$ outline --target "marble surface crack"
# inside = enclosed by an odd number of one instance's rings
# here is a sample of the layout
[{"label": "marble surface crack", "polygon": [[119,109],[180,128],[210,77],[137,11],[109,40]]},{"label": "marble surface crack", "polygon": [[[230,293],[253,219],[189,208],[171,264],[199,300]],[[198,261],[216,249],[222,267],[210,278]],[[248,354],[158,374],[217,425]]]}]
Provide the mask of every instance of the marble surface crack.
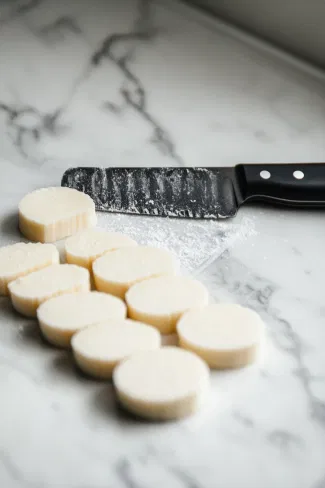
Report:
[{"label": "marble surface crack", "polygon": [[25,479],[26,477],[25,473],[22,473],[13,460],[11,455],[8,452],[8,450],[0,449],[0,463],[3,467],[6,472],[11,479],[19,484],[19,486],[23,486],[27,488],[41,488],[41,485],[39,483],[35,484],[35,483]]},{"label": "marble surface crack", "polygon": [[297,365],[295,372],[301,383],[308,398],[312,417],[325,428],[325,403],[314,396],[311,387],[311,382],[314,378],[304,363],[303,356],[303,344],[299,336],[295,331],[289,321],[279,316],[277,312],[272,309],[268,311],[272,316],[282,327],[290,341],[292,347],[285,349],[296,359]]},{"label": "marble surface crack", "polygon": [[0,112],[4,113],[6,117],[6,125],[10,138],[21,156],[25,158],[29,157],[28,148],[27,150],[28,145],[31,141],[36,142],[40,140],[44,132],[54,135],[58,135],[63,127],[58,124],[58,118],[61,112],[61,109],[56,110],[51,113],[43,113],[35,108],[30,106],[25,106],[19,107],[17,106],[0,102]]},{"label": "marble surface crack", "polygon": [[[123,102],[122,108],[108,101],[102,105],[105,106],[116,112],[121,112],[127,107],[132,108],[151,128],[152,134],[149,141],[156,146],[165,156],[171,158],[177,165],[184,166],[184,162],[178,153],[171,135],[167,131],[151,113],[149,109],[147,96],[145,88],[139,76],[132,70],[131,63],[134,55],[136,43],[140,41],[148,41],[154,39],[155,33],[151,26],[150,17],[150,2],[146,1],[139,3],[139,17],[136,21],[134,31],[127,33],[114,33],[107,36],[101,43],[99,47],[93,54],[91,58],[91,65],[96,68],[106,59],[110,60],[120,71],[124,78],[120,91]],[[122,54],[118,53],[121,45],[124,47],[130,45]]]},{"label": "marble surface crack", "polygon": [[[163,475],[163,479],[170,482],[172,480],[176,482],[177,486],[182,486],[185,488],[202,488],[202,485],[195,480],[192,475],[175,466],[165,466],[157,459],[158,464],[155,463],[152,465],[145,463],[139,462],[140,459],[133,461],[123,458],[116,464],[116,470],[118,477],[123,481],[125,488],[143,488],[145,479],[145,486],[152,486],[153,480],[149,477],[147,481],[147,473],[153,474],[154,473],[160,473],[160,476]],[[155,479],[158,479],[159,475],[155,475]]]},{"label": "marble surface crack", "polygon": [[248,416],[244,414],[238,410],[234,410],[232,413],[234,419],[244,426],[248,428],[254,428],[255,426],[255,424],[253,420]]},{"label": "marble surface crack", "polygon": [[197,483],[190,474],[189,474],[178,468],[174,467],[170,468],[170,472],[172,472],[183,484],[185,488],[202,488],[202,485]]},{"label": "marble surface crack", "polygon": [[142,488],[139,484],[135,482],[130,472],[130,462],[126,459],[122,459],[122,460],[118,462],[116,468],[116,472],[118,476],[122,481],[124,484],[126,488]]},{"label": "marble surface crack", "polygon": [[15,1],[11,2],[10,8],[9,8],[7,13],[1,15],[1,9],[0,12],[0,26],[4,24],[12,21],[16,18],[36,8],[41,4],[43,0],[29,0],[25,1]]},{"label": "marble surface crack", "polygon": [[292,446],[301,447],[302,443],[302,439],[299,437],[295,435],[290,432],[283,430],[278,429],[271,431],[267,436],[268,441],[272,444],[277,446],[281,449],[289,450]]},{"label": "marble surface crack", "polygon": [[0,451],[0,461],[2,465],[10,477],[14,480],[18,482],[22,482],[23,480],[21,475],[18,469],[14,463],[12,461],[7,451],[6,451],[2,449]]},{"label": "marble surface crack", "polygon": [[76,21],[72,17],[67,15],[64,15],[59,17],[53,22],[42,27],[37,32],[37,34],[46,39],[52,39],[52,37],[57,36],[65,32],[69,32],[76,35],[82,35],[82,30]]}]

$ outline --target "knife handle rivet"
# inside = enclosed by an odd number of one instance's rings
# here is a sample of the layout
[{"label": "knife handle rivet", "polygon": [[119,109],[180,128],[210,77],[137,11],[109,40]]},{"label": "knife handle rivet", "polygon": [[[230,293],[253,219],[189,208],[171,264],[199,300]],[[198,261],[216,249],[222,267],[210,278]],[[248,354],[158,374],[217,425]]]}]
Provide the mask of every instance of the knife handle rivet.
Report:
[{"label": "knife handle rivet", "polygon": [[304,173],[301,171],[300,170],[296,170],[296,172],[295,170],[293,174],[294,178],[295,178],[299,180],[304,178]]},{"label": "knife handle rivet", "polygon": [[264,170],[260,172],[260,177],[263,179],[269,179],[271,177],[271,173],[269,171],[265,170]]}]

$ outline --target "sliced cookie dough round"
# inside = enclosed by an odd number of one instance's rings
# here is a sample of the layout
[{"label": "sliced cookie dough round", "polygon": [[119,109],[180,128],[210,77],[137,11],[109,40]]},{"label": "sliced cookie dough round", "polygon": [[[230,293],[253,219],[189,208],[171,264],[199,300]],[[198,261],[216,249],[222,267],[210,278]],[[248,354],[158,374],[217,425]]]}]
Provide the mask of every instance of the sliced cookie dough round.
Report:
[{"label": "sliced cookie dough round", "polygon": [[25,237],[33,241],[46,242],[52,242],[74,234],[82,230],[96,225],[97,219],[93,200],[87,195],[77,190],[64,187],[50,187],[37,190],[26,195],[21,201],[19,205],[19,226],[22,233]]},{"label": "sliced cookie dough round", "polygon": [[41,303],[55,296],[70,293],[90,290],[90,278],[88,270],[74,265],[64,264],[54,264],[11,282],[8,287],[13,306],[20,313],[27,316],[35,317],[37,309]]},{"label": "sliced cookie dough round", "polygon": [[61,347],[70,347],[71,339],[74,333],[81,329],[101,321],[112,319],[123,319],[126,315],[126,306],[124,302],[118,298],[104,293],[96,292],[78,292],[54,297],[41,304],[37,310],[37,316],[42,334],[51,344]]},{"label": "sliced cookie dough round", "polygon": [[125,248],[114,251],[104,255],[96,260],[93,265],[93,271],[96,289],[108,293],[124,298],[127,291],[130,287],[136,283],[156,276],[165,275],[173,275],[179,272],[179,264],[177,259],[169,250],[151,247],[139,246],[137,247]]},{"label": "sliced cookie dough round", "polygon": [[96,324],[79,331],[73,337],[71,343],[74,357],[77,364],[83,372],[94,377],[105,379],[111,379],[113,370],[118,363],[135,353],[159,348],[161,340],[159,332],[151,326],[127,319],[123,320],[110,319],[102,323]]},{"label": "sliced cookie dough round", "polygon": [[134,240],[127,236],[117,232],[106,232],[95,229],[87,229],[74,236],[69,237],[65,242],[65,247],[66,261],[71,264],[74,264],[85,267],[91,271],[93,261],[107,252],[115,250],[120,248],[137,246],[137,244]]},{"label": "sliced cookie dough round", "polygon": [[198,281],[187,277],[177,276],[161,276],[161,277],[149,279],[134,285],[126,294],[126,301],[128,308],[128,314],[130,318],[144,322],[154,326],[163,334],[170,334],[175,332],[176,324],[180,317],[190,308],[207,305],[208,301],[208,292],[204,285]]},{"label": "sliced cookie dough round", "polygon": [[55,246],[51,244],[31,243],[18,243],[0,248],[0,295],[9,295],[8,284],[12,281],[18,278],[26,275],[32,272],[46,267],[50,265],[59,263],[59,253]]},{"label": "sliced cookie dough round", "polygon": [[212,304],[203,308],[189,311],[182,316],[177,325],[177,330],[180,346],[195,353],[207,362],[210,367],[218,369],[225,369],[242,367],[251,363],[256,359],[262,339],[264,335],[264,325],[262,320],[256,312],[250,309],[234,304]]},{"label": "sliced cookie dough round", "polygon": [[176,419],[185,417],[197,411],[203,403],[209,389],[209,368],[203,360],[190,352],[174,347],[166,347],[153,351],[148,351],[136,354],[122,362],[116,367],[113,373],[113,380],[119,401],[130,412],[145,418],[161,420]]}]

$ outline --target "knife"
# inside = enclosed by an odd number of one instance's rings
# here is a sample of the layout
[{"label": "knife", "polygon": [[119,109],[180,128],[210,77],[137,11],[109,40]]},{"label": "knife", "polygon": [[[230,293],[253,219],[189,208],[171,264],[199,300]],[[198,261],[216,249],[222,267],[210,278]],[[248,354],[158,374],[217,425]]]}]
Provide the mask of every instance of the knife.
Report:
[{"label": "knife", "polygon": [[273,204],[287,205],[297,207],[325,207],[325,163],[306,163],[302,164],[242,164],[234,167],[212,168],[175,167],[149,168],[118,168],[114,167],[104,168],[87,167],[71,168],[64,173],[61,184],[67,187],[74,188],[87,194],[95,201],[96,210],[130,214],[141,214],[172,217],[199,218],[215,219],[233,217],[242,204],[252,201],[264,201]]}]

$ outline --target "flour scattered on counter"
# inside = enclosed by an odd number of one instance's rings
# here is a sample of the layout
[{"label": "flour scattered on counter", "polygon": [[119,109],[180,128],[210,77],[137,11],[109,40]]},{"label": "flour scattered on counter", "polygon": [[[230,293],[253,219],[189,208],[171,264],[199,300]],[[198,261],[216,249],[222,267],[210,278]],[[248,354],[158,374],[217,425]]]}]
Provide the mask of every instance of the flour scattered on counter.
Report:
[{"label": "flour scattered on counter", "polygon": [[140,244],[170,249],[178,256],[184,273],[193,274],[232,246],[237,242],[245,239],[255,233],[255,224],[252,218],[243,217],[240,222],[234,223],[227,221],[222,222],[184,219],[173,219],[157,217],[135,216],[120,214],[98,213],[98,226],[106,230],[122,232],[134,239]]}]

